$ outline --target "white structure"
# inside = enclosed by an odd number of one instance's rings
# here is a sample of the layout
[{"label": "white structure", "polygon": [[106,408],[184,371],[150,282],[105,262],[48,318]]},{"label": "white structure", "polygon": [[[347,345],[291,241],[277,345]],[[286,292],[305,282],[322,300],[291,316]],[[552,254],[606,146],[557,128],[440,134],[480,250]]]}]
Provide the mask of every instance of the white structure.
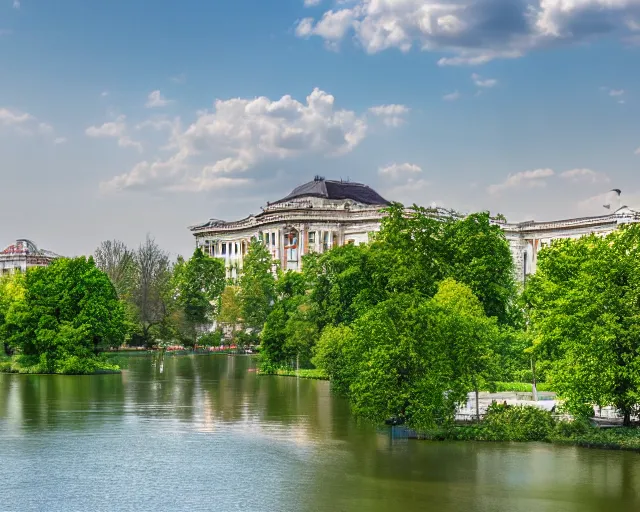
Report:
[{"label": "white structure", "polygon": [[521,282],[526,281],[526,277],[536,272],[538,251],[550,245],[554,240],[570,238],[575,239],[593,233],[604,236],[614,231],[622,224],[640,222],[640,213],[624,206],[609,215],[544,222],[529,221],[516,224],[495,222],[501,226],[509,243],[515,266],[517,279]]},{"label": "white structure", "polygon": [[39,249],[32,241],[24,239],[19,239],[0,252],[0,275],[6,275],[18,271],[24,272],[29,268],[43,266],[48,266],[53,260],[59,256],[49,251]]},{"label": "white structure", "polygon": [[[350,243],[368,243],[371,233],[379,231],[382,211],[390,203],[364,184],[327,180],[317,176],[313,181],[297,187],[286,197],[273,203],[268,203],[261,213],[233,222],[212,219],[202,224],[189,227],[196,239],[196,244],[208,255],[225,259],[229,277],[237,277],[250,241],[255,238],[264,241],[275,260],[280,262],[282,269],[301,270],[301,256],[313,251],[321,253],[333,247]],[[622,207],[610,215],[544,222],[530,221],[514,224],[494,219],[493,222],[502,228],[509,243],[515,266],[517,280],[522,282],[536,270],[538,252],[554,240],[564,238],[577,238],[592,233],[606,235],[625,223],[640,222],[640,213],[626,207]],[[434,211],[434,215],[453,215],[449,211],[439,208]]]},{"label": "white structure", "polygon": [[313,181],[297,187],[288,196],[273,203],[268,203],[261,213],[233,222],[212,219],[204,223],[189,228],[196,238],[196,244],[208,255],[225,259],[229,277],[236,277],[251,240],[260,239],[267,245],[274,259],[279,262],[282,269],[300,270],[303,255],[313,252],[321,253],[333,247],[350,243],[358,244],[369,242],[370,233],[379,230],[383,214],[381,210],[390,203],[365,184],[327,180],[317,176]]}]

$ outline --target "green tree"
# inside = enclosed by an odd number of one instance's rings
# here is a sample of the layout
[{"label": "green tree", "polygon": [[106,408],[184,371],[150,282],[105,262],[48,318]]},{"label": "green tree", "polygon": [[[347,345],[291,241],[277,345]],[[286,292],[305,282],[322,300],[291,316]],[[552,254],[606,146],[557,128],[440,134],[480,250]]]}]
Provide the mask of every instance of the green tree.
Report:
[{"label": "green tree", "polygon": [[7,334],[5,331],[6,317],[12,307],[16,304],[24,300],[24,274],[21,272],[17,272],[10,275],[0,277],[0,340],[3,344],[3,348],[6,355],[12,355],[12,350],[8,342]]},{"label": "green tree", "polygon": [[242,324],[242,306],[240,296],[240,291],[237,286],[227,285],[224,289],[220,297],[220,304],[217,319],[221,324],[228,326],[231,330],[231,335],[232,343],[236,343],[236,334],[238,326]]},{"label": "green tree", "polygon": [[592,414],[592,405],[615,406],[623,415],[625,425],[629,425],[631,416],[637,410],[640,399],[640,226],[635,224],[623,228],[605,237],[593,235],[576,240],[561,240],[540,252],[536,274],[530,279],[525,293],[531,306],[531,319],[534,336],[534,349],[536,358],[551,361],[550,376],[555,388],[571,410],[577,414]]},{"label": "green tree", "polygon": [[457,403],[466,402],[468,392],[478,389],[493,378],[492,345],[500,334],[496,320],[487,318],[479,301],[467,286],[452,280],[444,280],[432,299],[425,299],[419,294],[397,294],[371,308],[349,327],[329,327],[324,330],[315,351],[314,362],[327,371],[338,391],[346,392],[356,413],[377,422],[392,418],[418,428],[450,424],[453,420]]},{"label": "green tree", "polygon": [[198,328],[213,321],[219,298],[225,287],[225,273],[224,262],[217,258],[211,258],[206,255],[197,247],[192,257],[188,262],[179,257],[174,270],[174,286],[177,296],[177,301],[184,314],[185,325],[188,331],[187,337],[195,347],[197,341]]},{"label": "green tree", "polygon": [[23,355],[38,358],[41,371],[66,373],[75,371],[73,367],[76,361],[91,360],[95,354],[108,347],[120,345],[124,339],[124,321],[122,305],[118,300],[116,291],[106,274],[97,268],[92,258],[81,257],[72,259],[59,258],[47,267],[29,269],[24,280],[24,296],[13,303],[7,312],[3,330],[11,347]]},{"label": "green tree", "polygon": [[242,306],[242,315],[244,326],[256,331],[261,331],[272,308],[275,300],[275,280],[272,270],[273,260],[266,246],[260,240],[253,240],[250,244],[243,262],[242,273],[239,280],[240,298]]}]

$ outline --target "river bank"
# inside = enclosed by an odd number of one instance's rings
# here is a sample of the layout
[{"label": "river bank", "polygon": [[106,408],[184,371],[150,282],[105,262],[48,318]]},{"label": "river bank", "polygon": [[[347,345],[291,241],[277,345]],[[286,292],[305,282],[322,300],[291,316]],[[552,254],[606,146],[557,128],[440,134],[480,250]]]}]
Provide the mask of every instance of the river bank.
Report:
[{"label": "river bank", "polygon": [[10,357],[4,355],[0,357],[0,373],[39,375],[92,375],[115,374],[121,373],[121,369],[119,365],[110,360],[104,355],[93,357],[82,358],[77,356],[71,356],[61,359],[55,361],[55,364],[50,364],[45,360],[33,356],[15,355]]}]

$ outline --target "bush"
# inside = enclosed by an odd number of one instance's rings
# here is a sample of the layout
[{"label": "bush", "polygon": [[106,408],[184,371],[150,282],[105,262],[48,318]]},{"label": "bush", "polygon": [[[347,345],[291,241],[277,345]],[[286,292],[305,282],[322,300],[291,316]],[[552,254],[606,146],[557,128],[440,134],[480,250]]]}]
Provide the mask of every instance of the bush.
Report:
[{"label": "bush", "polygon": [[222,340],[223,334],[221,330],[216,330],[214,331],[208,332],[201,335],[198,339],[197,344],[203,346],[219,346],[222,344]]},{"label": "bush", "polygon": [[499,441],[544,441],[548,440],[553,431],[555,423],[550,412],[531,406],[506,406],[498,404],[494,404],[489,407],[482,423],[483,436],[486,440]]}]

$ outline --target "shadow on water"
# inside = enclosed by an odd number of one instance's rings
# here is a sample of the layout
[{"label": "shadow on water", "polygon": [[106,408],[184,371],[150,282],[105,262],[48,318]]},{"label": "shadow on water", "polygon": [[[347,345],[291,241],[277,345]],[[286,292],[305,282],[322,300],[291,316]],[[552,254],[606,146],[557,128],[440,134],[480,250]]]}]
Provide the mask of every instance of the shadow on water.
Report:
[{"label": "shadow on water", "polygon": [[[80,377],[0,375],[0,478],[13,484],[4,491],[2,510],[205,510],[386,511],[395,510],[472,511],[563,511],[640,510],[640,457],[636,454],[534,444],[446,443],[403,440],[352,418],[347,401],[332,395],[328,382],[293,378],[255,375],[255,358],[225,355],[168,357],[148,356],[128,357],[123,374]],[[117,488],[118,501],[107,506],[104,497]]]}]

